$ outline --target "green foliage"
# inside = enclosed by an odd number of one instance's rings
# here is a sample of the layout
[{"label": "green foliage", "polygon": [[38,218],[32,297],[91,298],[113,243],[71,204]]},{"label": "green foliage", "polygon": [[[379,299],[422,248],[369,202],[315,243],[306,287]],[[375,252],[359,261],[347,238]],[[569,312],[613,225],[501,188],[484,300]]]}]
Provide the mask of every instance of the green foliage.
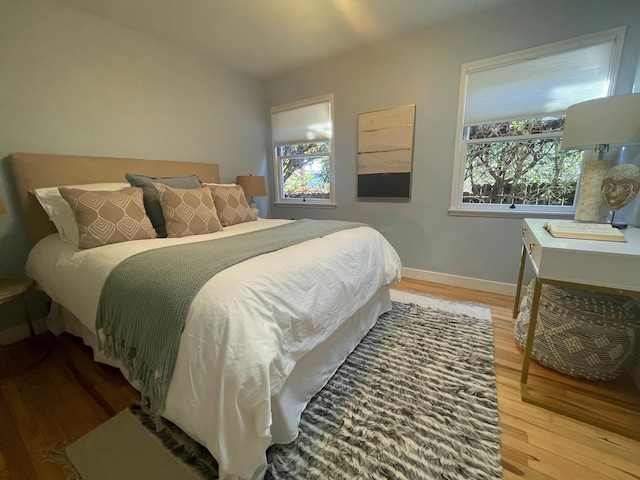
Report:
[{"label": "green foliage", "polygon": [[[492,203],[562,205],[572,205],[581,163],[581,153],[576,151],[566,152],[560,149],[561,138],[545,138],[544,133],[561,131],[564,119],[533,119],[484,125],[472,128],[472,134],[477,138],[492,138],[485,143],[468,143],[465,176],[465,202],[484,203]],[[499,137],[510,137],[539,134],[539,138],[519,141],[512,139],[501,141]]]},{"label": "green foliage", "polygon": [[548,117],[540,119],[527,119],[470,126],[469,139],[480,139],[539,134],[559,132],[563,132],[564,116],[556,116],[554,117]]},{"label": "green foliage", "polygon": [[280,147],[278,153],[281,158],[285,197],[305,197],[328,198],[330,190],[330,165],[328,153],[330,153],[331,146],[330,142],[320,142],[291,145]]}]

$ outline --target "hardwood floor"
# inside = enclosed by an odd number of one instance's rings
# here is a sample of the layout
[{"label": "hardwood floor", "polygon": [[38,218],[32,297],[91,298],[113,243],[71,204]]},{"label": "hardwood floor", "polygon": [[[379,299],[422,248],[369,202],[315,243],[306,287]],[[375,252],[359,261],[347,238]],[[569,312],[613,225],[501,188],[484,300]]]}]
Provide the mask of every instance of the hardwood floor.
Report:
[{"label": "hardwood floor", "polygon": [[[459,301],[490,305],[494,327],[495,357],[498,392],[499,413],[502,430],[501,446],[505,480],[518,478],[537,479],[587,480],[604,479],[640,479],[640,442],[577,421],[521,401],[519,385],[523,354],[514,338],[512,313],[513,297],[404,279],[397,288]],[[557,398],[568,398],[571,402],[583,405],[591,410],[640,430],[640,394],[629,378],[624,377],[612,382],[587,382],[559,374],[532,361],[529,385]]]},{"label": "hardwood floor", "polygon": [[[523,356],[514,339],[511,312],[514,298],[460,288],[403,279],[397,288],[458,301],[484,304],[491,307],[494,328],[499,409],[502,432],[502,453],[505,478],[581,480],[612,479],[640,479],[640,442],[621,436],[521,402],[519,391],[519,374]],[[36,367],[15,377],[0,380],[0,480],[64,480],[67,474],[62,467],[44,460],[43,453],[53,445],[71,443],[139,398],[118,370],[93,362],[91,351],[78,340],[66,334],[56,339],[50,337],[53,347],[51,355]],[[531,369],[532,382],[550,395],[559,396],[586,405],[591,409],[624,421],[640,430],[640,394],[626,378],[612,383],[583,382],[562,376],[536,364]],[[89,390],[84,389],[77,377],[82,377]]]}]

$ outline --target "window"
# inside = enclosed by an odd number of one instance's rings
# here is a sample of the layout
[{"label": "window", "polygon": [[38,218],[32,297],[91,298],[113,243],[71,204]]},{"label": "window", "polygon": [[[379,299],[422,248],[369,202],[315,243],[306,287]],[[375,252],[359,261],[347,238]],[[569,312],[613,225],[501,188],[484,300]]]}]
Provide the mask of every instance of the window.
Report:
[{"label": "window", "polygon": [[294,103],[271,108],[271,120],[274,155],[274,166],[278,203],[313,206],[334,206],[334,180],[333,123],[332,119],[333,103],[333,95],[330,94]]},{"label": "window", "polygon": [[624,35],[624,27],[462,65],[458,121],[459,141],[456,145],[450,214],[474,215],[574,214],[574,201],[582,160],[581,152],[560,150],[566,107],[576,103],[613,94]]}]

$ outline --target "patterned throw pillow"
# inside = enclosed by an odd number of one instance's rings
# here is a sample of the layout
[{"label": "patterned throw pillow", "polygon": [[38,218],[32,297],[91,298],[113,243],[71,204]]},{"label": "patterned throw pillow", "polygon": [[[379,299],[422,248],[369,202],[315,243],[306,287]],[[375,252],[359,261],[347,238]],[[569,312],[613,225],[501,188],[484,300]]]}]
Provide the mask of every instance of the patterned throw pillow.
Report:
[{"label": "patterned throw pillow", "polygon": [[[78,227],[74,213],[68,203],[61,195],[59,190],[59,186],[31,190],[30,193],[34,195],[45,211],[51,222],[54,223],[62,241],[73,244],[77,249],[79,243],[79,236]],[[130,187],[129,183],[96,183],[94,184],[70,185],[64,185],[64,187],[84,190],[99,191],[115,191]]]},{"label": "patterned throw pillow", "polygon": [[256,216],[250,208],[244,194],[243,188],[238,185],[228,186],[212,184],[207,186],[212,190],[217,215],[224,227],[240,223],[257,220]]},{"label": "patterned throw pillow", "polygon": [[215,210],[211,191],[207,188],[187,189],[173,188],[163,184],[154,182],[153,185],[157,193],[164,216],[168,237],[173,238],[217,232],[223,229]]},{"label": "patterned throw pillow", "polygon": [[130,187],[115,191],[91,191],[60,186],[59,191],[62,196],[69,204],[74,213],[78,225],[79,239],[78,248],[87,249],[109,244],[127,241],[156,238],[156,233],[144,209],[142,188]]}]

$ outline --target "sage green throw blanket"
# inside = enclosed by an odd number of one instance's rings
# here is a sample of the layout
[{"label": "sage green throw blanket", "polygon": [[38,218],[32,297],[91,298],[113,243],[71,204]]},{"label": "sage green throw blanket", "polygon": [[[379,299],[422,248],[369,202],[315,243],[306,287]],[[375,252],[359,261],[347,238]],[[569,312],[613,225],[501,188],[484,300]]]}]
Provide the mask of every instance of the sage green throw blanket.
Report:
[{"label": "sage green throw blanket", "polygon": [[365,225],[351,222],[317,220],[300,220],[280,226],[219,239],[160,248],[136,254],[119,263],[109,275],[101,292],[96,321],[96,329],[103,332],[105,340],[101,345],[102,350],[109,356],[123,362],[130,372],[130,380],[139,382],[143,400],[148,401],[153,413],[162,413],[177,356],[180,338],[191,303],[204,284],[217,273],[244,260],[339,231]]}]

